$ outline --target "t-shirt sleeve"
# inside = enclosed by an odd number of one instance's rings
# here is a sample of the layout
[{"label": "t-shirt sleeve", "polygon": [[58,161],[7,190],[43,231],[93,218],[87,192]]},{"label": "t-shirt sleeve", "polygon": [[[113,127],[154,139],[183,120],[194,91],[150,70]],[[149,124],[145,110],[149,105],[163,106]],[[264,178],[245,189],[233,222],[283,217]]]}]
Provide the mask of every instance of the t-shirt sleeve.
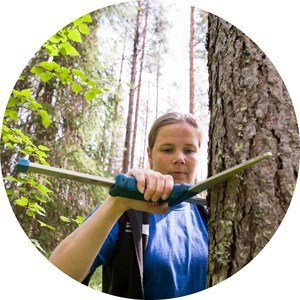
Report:
[{"label": "t-shirt sleeve", "polygon": [[[119,226],[117,221],[112,228],[105,241],[103,245],[97,255],[90,269],[90,272],[86,279],[83,282],[85,285],[91,276],[92,276],[98,266],[105,264],[111,260],[115,252],[118,234],[119,232]],[[89,218],[95,211],[90,214],[89,214],[85,220]]]}]

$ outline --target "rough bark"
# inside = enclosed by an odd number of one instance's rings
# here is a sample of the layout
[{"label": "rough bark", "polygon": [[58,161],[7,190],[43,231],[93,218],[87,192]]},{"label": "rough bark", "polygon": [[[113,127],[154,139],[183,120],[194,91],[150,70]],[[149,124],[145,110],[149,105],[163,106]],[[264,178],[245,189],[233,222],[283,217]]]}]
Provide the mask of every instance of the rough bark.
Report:
[{"label": "rough bark", "polygon": [[252,157],[268,151],[272,151],[273,157],[229,180],[225,183],[217,186],[208,193],[208,199],[210,208],[209,229],[209,256],[207,282],[208,287],[215,285],[237,272],[253,259],[267,244],[279,226],[289,206],[297,179],[299,163],[299,136],[296,118],[293,106],[287,90],[280,76],[266,55],[246,36],[232,25],[213,15],[209,15],[208,45],[209,91],[209,103],[211,118],[209,133],[209,160],[208,173],[212,175]]}]

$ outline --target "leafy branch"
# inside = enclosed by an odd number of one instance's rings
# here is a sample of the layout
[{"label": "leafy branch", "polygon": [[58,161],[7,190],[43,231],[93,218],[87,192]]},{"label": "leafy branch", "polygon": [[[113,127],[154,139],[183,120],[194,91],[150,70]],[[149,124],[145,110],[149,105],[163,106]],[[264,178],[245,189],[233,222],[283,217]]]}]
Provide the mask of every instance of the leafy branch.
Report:
[{"label": "leafy branch", "polygon": [[[56,80],[65,85],[70,85],[72,92],[77,93],[83,92],[85,100],[92,100],[98,95],[109,90],[103,90],[97,87],[95,82],[88,78],[85,73],[77,68],[70,69],[55,62],[54,58],[60,56],[81,56],[73,44],[82,43],[82,35],[89,35],[89,28],[87,24],[92,22],[91,15],[85,15],[70,24],[55,34],[43,45],[39,51],[45,51],[48,55],[47,59],[32,67],[30,71],[32,74],[36,75],[39,82],[44,85],[51,80]],[[24,156],[28,156],[32,161],[48,165],[47,159],[50,149],[44,145],[35,145],[31,137],[17,128],[18,124],[25,121],[20,113],[26,111],[31,114],[37,114],[39,122],[47,129],[51,125],[52,121],[47,109],[32,96],[31,87],[20,90],[14,89],[9,99],[4,116],[2,131],[2,147],[7,150],[10,150],[18,155],[20,153]],[[31,218],[32,222],[36,222],[40,230],[45,229],[55,230],[54,226],[45,223],[42,218],[46,216],[47,212],[47,203],[53,201],[49,195],[54,192],[49,188],[51,185],[47,179],[30,174],[19,174],[16,176],[8,175],[5,179],[7,186],[6,191],[12,205],[18,213],[17,216],[21,224],[27,218]],[[82,222],[82,217],[77,216],[75,219],[61,216],[61,222],[72,222],[78,225]],[[33,244],[42,252],[45,252],[37,239],[32,239]],[[30,80],[26,81],[26,77],[22,76],[19,77],[26,83],[30,85]]]}]

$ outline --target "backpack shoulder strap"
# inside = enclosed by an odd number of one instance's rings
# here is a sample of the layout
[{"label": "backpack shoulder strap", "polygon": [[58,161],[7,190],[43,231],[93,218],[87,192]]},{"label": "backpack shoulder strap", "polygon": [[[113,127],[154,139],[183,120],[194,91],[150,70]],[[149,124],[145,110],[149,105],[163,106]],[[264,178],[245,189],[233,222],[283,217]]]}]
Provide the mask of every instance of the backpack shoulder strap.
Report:
[{"label": "backpack shoulder strap", "polygon": [[201,216],[202,216],[206,223],[207,225],[208,219],[208,212],[207,208],[203,205],[197,205],[198,210]]}]

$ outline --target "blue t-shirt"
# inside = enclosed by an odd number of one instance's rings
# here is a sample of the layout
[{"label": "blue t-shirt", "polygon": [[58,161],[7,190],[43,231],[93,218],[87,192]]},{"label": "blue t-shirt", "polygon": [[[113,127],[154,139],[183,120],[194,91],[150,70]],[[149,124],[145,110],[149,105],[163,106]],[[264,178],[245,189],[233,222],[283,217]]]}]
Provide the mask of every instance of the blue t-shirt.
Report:
[{"label": "blue t-shirt", "polygon": [[[145,299],[152,299],[173,298],[188,295],[205,289],[206,285],[206,270],[208,250],[208,234],[205,222],[194,204],[184,202],[169,210],[167,214],[150,214],[149,234],[149,238],[144,261],[144,287]],[[119,227],[117,222],[112,229],[97,257],[91,269],[92,272],[98,266],[110,260],[115,250]]]}]

